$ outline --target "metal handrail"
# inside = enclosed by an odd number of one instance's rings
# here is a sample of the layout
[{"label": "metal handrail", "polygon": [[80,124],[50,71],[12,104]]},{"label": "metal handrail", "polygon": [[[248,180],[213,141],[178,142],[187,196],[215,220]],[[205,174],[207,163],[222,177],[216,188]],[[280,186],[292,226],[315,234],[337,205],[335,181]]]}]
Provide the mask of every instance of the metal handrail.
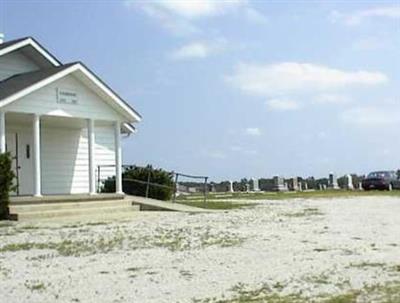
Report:
[{"label": "metal handrail", "polygon": [[[123,179],[123,181],[134,182],[141,184],[146,185],[146,192],[145,196],[148,197],[149,195],[150,186],[154,186],[163,188],[172,189],[173,191],[173,199],[172,203],[176,201],[178,179],[180,176],[182,177],[198,179],[203,179],[204,181],[203,185],[204,195],[204,203],[206,203],[208,194],[208,176],[191,175],[187,174],[179,173],[173,171],[169,173],[175,177],[174,183],[172,187],[166,185],[150,182],[151,173],[150,175],[150,171],[148,175],[147,181],[140,180],[136,179],[128,178]],[[97,191],[100,192],[100,186],[102,181],[101,176],[101,167],[115,167],[115,165],[97,165],[97,175],[98,173],[97,179],[98,183],[97,187]],[[122,168],[126,169],[130,169],[138,166],[134,165],[122,165]]]}]

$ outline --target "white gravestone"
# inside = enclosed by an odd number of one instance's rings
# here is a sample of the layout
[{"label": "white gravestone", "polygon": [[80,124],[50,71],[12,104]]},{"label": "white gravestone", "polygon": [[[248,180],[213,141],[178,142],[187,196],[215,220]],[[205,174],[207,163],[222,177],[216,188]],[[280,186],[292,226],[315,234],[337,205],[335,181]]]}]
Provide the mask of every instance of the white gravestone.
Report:
[{"label": "white gravestone", "polygon": [[233,193],[234,192],[233,183],[232,181],[229,181],[229,185],[228,192]]},{"label": "white gravestone", "polygon": [[329,188],[334,189],[339,189],[337,178],[335,174],[331,173],[329,175]]},{"label": "white gravestone", "polygon": [[254,178],[252,179],[253,187],[253,191],[256,192],[260,191],[259,184],[259,179]]},{"label": "white gravestone", "polygon": [[346,180],[347,178],[347,188],[348,190],[352,190],[354,189],[352,177],[350,174],[348,174]]},{"label": "white gravestone", "polygon": [[274,190],[277,191],[286,191],[288,190],[287,183],[286,184],[284,178],[277,176],[276,176],[273,178],[274,182]]},{"label": "white gravestone", "polygon": [[290,179],[289,184],[289,189],[293,191],[298,191],[299,189],[298,184],[299,186],[298,182],[298,178],[297,177],[293,177],[295,178]]}]

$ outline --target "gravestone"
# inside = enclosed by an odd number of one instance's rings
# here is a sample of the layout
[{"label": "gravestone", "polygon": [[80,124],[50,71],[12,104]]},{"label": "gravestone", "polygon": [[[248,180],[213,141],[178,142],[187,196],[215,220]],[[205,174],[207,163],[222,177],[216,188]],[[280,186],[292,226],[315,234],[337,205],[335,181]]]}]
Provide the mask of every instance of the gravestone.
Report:
[{"label": "gravestone", "polygon": [[259,179],[255,178],[251,179],[252,183],[251,181],[252,185],[252,191],[257,192],[261,191],[260,190],[259,185]]},{"label": "gravestone", "polygon": [[304,190],[307,191],[308,189],[308,184],[306,181],[304,184]]},{"label": "gravestone", "polygon": [[329,175],[329,188],[332,189],[339,189],[337,178],[335,174],[331,173]]},{"label": "gravestone", "polygon": [[323,184],[323,190],[326,190],[327,189],[327,185],[325,184]]},{"label": "gravestone", "polygon": [[359,190],[363,190],[362,183],[363,182],[359,182],[358,187]]},{"label": "gravestone", "polygon": [[354,190],[353,181],[352,176],[349,174],[346,176],[347,182],[346,186],[348,190]]},{"label": "gravestone", "polygon": [[289,181],[288,188],[289,186],[289,190],[293,191],[297,191],[298,189],[298,179],[296,176],[295,178],[291,178]]},{"label": "gravestone", "polygon": [[274,182],[274,188],[272,188],[276,191],[287,191],[288,189],[288,187],[286,183],[285,182],[283,177],[276,176],[273,178]]},{"label": "gravestone", "polygon": [[209,190],[213,193],[217,192],[217,190],[215,184],[211,184],[211,189]]},{"label": "gravestone", "polygon": [[229,181],[228,192],[233,193],[234,192],[233,183],[232,181]]}]

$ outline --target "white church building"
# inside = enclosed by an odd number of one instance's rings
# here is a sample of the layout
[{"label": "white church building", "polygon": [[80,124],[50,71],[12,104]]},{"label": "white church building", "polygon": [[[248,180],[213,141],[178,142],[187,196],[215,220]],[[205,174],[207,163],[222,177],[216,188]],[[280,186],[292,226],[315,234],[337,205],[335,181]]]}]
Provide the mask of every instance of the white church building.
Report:
[{"label": "white church building", "polygon": [[10,152],[13,159],[13,167],[16,177],[17,190],[13,195],[31,196],[81,194],[95,194],[97,187],[97,167],[104,166],[102,177],[116,176],[116,193],[122,193],[122,164],[121,137],[135,132],[134,123],[141,121],[141,116],[115,92],[81,62],[63,64],[34,39],[29,37],[6,42],[1,41],[0,48],[0,153]]}]

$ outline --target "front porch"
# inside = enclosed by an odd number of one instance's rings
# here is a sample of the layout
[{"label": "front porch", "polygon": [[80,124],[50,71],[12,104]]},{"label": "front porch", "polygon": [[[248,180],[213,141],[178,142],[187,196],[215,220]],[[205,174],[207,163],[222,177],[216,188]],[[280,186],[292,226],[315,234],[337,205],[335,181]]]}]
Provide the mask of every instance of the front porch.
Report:
[{"label": "front porch", "polygon": [[50,195],[38,197],[36,196],[16,196],[10,197],[10,206],[26,205],[43,204],[48,204],[64,202],[84,202],[99,201],[114,200],[125,199],[125,194],[109,193],[102,193],[97,195],[83,194],[57,195]]},{"label": "front porch", "polygon": [[[10,152],[13,159],[13,167],[16,177],[15,183],[17,190],[12,193],[14,201],[27,201],[25,197],[19,196],[31,196],[39,198],[43,201],[54,201],[54,195],[96,195],[97,166],[106,164],[112,166],[108,173],[116,176],[116,192],[122,195],[122,180],[121,131],[121,123],[117,121],[96,120],[91,118],[83,118],[0,111],[0,152]],[[48,199],[40,197],[49,195]]]},{"label": "front porch", "polygon": [[99,194],[95,195],[85,194],[73,194],[71,195],[52,195],[39,197],[29,196],[12,197],[9,206],[11,220],[26,221],[62,219],[75,219],[77,220],[95,218],[115,218],[132,216],[134,212],[139,211],[140,207],[137,205],[132,205],[132,200],[126,197],[122,194]]}]

